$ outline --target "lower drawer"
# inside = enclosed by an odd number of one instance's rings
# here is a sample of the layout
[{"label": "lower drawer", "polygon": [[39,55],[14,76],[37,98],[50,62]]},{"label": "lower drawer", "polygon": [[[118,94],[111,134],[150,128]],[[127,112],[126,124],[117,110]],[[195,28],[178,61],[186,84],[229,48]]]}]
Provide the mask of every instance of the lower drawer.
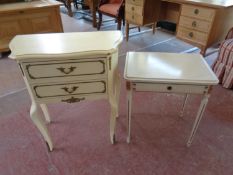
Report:
[{"label": "lower drawer", "polygon": [[196,31],[179,26],[177,33],[177,37],[183,39],[188,40],[194,43],[202,45],[206,45],[208,40],[208,33],[205,33]]},{"label": "lower drawer", "polygon": [[106,93],[106,82],[104,81],[93,81],[87,82],[89,81],[85,82],[71,83],[67,83],[61,84],[63,83],[57,84],[44,84],[46,85],[41,84],[37,85],[32,85],[33,92],[34,92],[36,97],[39,98],[59,97],[74,95],[85,95],[98,94],[102,94]]},{"label": "lower drawer", "polygon": [[162,84],[144,83],[134,83],[133,86],[134,87],[136,91],[152,91],[157,92],[174,93],[184,93],[199,94],[203,94],[203,93],[208,91],[209,86],[201,85],[186,85]]}]

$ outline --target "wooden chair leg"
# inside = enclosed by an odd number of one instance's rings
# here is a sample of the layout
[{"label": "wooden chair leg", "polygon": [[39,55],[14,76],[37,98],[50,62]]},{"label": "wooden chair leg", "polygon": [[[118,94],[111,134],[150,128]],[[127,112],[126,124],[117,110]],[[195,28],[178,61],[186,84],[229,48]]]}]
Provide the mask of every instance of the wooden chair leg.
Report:
[{"label": "wooden chair leg", "polygon": [[71,0],[67,0],[67,4],[68,14],[70,17],[73,17],[73,14],[71,4]]},{"label": "wooden chair leg", "polygon": [[123,19],[119,18],[117,20],[118,25],[117,23],[117,30],[121,30],[121,26],[122,20]]},{"label": "wooden chair leg", "polygon": [[73,0],[73,1],[74,6],[77,10],[78,8],[77,0]]},{"label": "wooden chair leg", "polygon": [[100,30],[100,28],[102,24],[102,13],[98,12],[99,16],[99,20],[97,28],[97,30]]},{"label": "wooden chair leg", "polygon": [[139,26],[138,28],[138,32],[141,32],[141,30]]},{"label": "wooden chair leg", "polygon": [[126,34],[126,41],[128,41],[129,37],[129,24],[126,20],[126,26],[125,30]]}]

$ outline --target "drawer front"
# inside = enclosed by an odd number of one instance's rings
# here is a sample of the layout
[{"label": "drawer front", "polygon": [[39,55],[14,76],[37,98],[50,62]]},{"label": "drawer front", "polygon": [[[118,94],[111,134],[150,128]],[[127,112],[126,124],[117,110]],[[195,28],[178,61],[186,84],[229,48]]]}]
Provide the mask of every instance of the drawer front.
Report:
[{"label": "drawer front", "polygon": [[143,83],[137,83],[132,85],[134,85],[136,91],[146,91],[170,93],[183,93],[200,94],[204,94],[202,93],[207,92],[209,87],[208,86],[188,85],[183,85],[165,84],[161,84]]},{"label": "drawer front", "polygon": [[206,45],[208,40],[208,34],[206,33],[204,33],[196,31],[182,27],[179,27],[178,31],[177,32],[177,37],[179,38],[188,40],[194,43],[196,43],[202,45]]},{"label": "drawer front", "polygon": [[179,25],[185,27],[196,30],[208,33],[210,31],[211,27],[211,23],[206,21],[196,19],[183,16],[180,17]]},{"label": "drawer front", "polygon": [[106,65],[105,60],[98,60],[96,61],[76,61],[58,62],[54,63],[56,62],[28,63],[23,63],[23,68],[26,73],[25,73],[28,78],[34,80],[43,79],[47,79],[57,77],[68,77],[77,76],[98,75],[102,75],[106,73]]},{"label": "drawer front", "polygon": [[208,21],[210,21],[211,22],[214,18],[215,14],[215,10],[214,9],[199,7],[191,5],[183,5],[182,8],[181,15],[183,16],[187,16],[196,18],[201,19]]},{"label": "drawer front", "polygon": [[1,40],[4,38],[12,38],[18,34],[24,34],[24,32],[21,27],[20,22],[21,21],[17,20],[12,19],[7,21],[1,21],[0,19],[0,36]]},{"label": "drawer front", "polygon": [[47,9],[47,11],[35,13],[31,14],[29,18],[28,16],[28,23],[29,23],[31,27],[32,33],[43,33],[56,32],[60,32],[57,29],[56,16],[53,14],[55,14],[52,10],[48,11]]},{"label": "drawer front", "polygon": [[129,4],[131,4],[139,6],[143,6],[144,4],[144,0],[126,0],[126,5]]},{"label": "drawer front", "polygon": [[135,14],[139,15],[143,15],[143,7],[142,6],[138,6],[130,4],[126,4],[125,9],[126,13]]},{"label": "drawer front", "polygon": [[143,25],[143,16],[141,15],[136,14],[126,13],[126,20],[131,23],[138,25]]},{"label": "drawer front", "polygon": [[73,95],[85,95],[98,94],[102,94],[106,93],[106,82],[104,81],[91,81],[89,82],[69,83],[60,84],[42,85],[32,85],[32,87],[34,90],[35,96],[38,98],[60,97],[61,97]]}]

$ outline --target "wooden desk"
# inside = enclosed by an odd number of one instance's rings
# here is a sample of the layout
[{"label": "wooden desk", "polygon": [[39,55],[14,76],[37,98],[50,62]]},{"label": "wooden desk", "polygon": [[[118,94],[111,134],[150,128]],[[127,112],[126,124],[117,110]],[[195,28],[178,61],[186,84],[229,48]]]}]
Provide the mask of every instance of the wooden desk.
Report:
[{"label": "wooden desk", "polygon": [[11,41],[10,45],[11,53],[10,58],[14,59],[18,62],[30,96],[32,101],[30,115],[33,122],[42,134],[50,149],[52,152],[53,146],[52,141],[44,121],[41,120],[39,110],[40,106],[44,113],[46,121],[50,122],[49,114],[45,104],[61,102],[72,103],[76,103],[84,100],[107,99],[109,102],[111,107],[110,124],[110,134],[111,142],[114,143],[116,116],[118,116],[118,107],[120,87],[120,78],[117,70],[118,60],[118,47],[123,38],[120,31],[110,31],[106,32],[94,32],[47,34],[25,35],[18,35]]},{"label": "wooden desk", "polygon": [[153,24],[153,34],[155,31],[156,22],[157,20],[159,15],[160,9],[160,4],[161,4],[160,0],[126,0],[125,3],[125,14],[126,26],[125,31],[126,35],[126,39],[128,42],[129,32],[129,24],[133,24],[138,26],[142,26],[150,24]]},{"label": "wooden desk", "polygon": [[177,29],[176,34],[177,38],[183,40],[200,48],[202,54],[205,54],[207,48],[217,42],[223,40],[228,31],[233,25],[233,0],[156,0],[126,0],[126,7],[125,11],[126,21],[126,38],[128,38],[128,23],[133,24],[141,26],[161,20],[171,21],[177,24]]},{"label": "wooden desk", "polygon": [[59,32],[63,32],[63,28],[61,20],[60,11],[59,7],[62,3],[50,0],[37,0],[30,2],[22,2],[5,4],[1,4],[0,9],[0,52],[8,51],[9,49],[8,45],[11,39],[15,36],[19,34],[25,34],[44,33]]},{"label": "wooden desk", "polygon": [[165,20],[171,21],[177,23],[177,29],[176,34],[177,38],[181,39],[200,48],[202,54],[205,54],[207,48],[217,42],[222,41],[230,28],[233,27],[233,0],[162,0],[162,4],[160,12],[160,19]]},{"label": "wooden desk", "polygon": [[[187,143],[187,146],[190,146],[207,105],[211,90],[213,85],[218,85],[218,79],[201,55],[197,54],[178,54],[174,53],[142,52],[128,52],[127,54],[124,75],[124,77],[127,81],[126,85],[127,91],[127,97],[128,101],[127,103],[128,129],[128,133],[127,142],[130,143],[130,137],[131,115],[132,97],[133,91],[146,91],[166,93],[173,93],[196,94],[204,95],[203,96],[190,136]],[[183,115],[184,108],[187,98],[187,96],[186,96],[181,114],[181,118]]]}]

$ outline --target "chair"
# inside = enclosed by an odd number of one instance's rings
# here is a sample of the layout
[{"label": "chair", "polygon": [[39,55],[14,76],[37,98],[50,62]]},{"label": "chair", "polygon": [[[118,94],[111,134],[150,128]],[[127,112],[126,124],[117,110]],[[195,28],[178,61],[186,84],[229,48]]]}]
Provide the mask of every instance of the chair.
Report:
[{"label": "chair", "polygon": [[216,75],[219,79],[219,82],[223,84],[221,85],[225,88],[233,88],[233,27],[228,33],[224,41],[221,43],[217,59],[213,65],[212,68]]},{"label": "chair", "polygon": [[121,24],[123,20],[123,25],[125,24],[124,13],[124,8],[125,0],[100,0],[99,7],[98,6],[99,21],[97,29],[100,30],[100,27],[102,23],[102,14],[115,18],[118,24],[117,27],[118,30],[121,30]]},{"label": "chair", "polygon": [[[62,2],[67,9],[68,10],[68,14],[71,18],[73,16],[72,7],[71,6],[72,0],[55,0],[61,2]],[[74,1],[73,0],[73,2],[74,2]]]}]

